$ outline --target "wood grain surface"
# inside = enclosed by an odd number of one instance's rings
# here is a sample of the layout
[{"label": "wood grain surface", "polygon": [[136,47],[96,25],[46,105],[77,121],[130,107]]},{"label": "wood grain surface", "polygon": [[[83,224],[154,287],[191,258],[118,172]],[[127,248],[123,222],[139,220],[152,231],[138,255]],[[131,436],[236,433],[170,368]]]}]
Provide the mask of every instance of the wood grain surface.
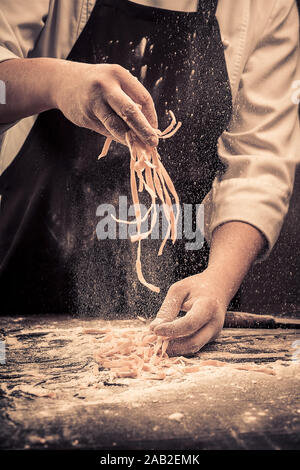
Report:
[{"label": "wood grain surface", "polygon": [[[197,355],[198,360],[213,359],[226,362],[226,367],[205,367],[199,372],[179,378],[161,381],[132,379],[116,379],[110,383],[108,371],[99,369],[94,363],[93,354],[100,341],[100,337],[82,334],[83,328],[102,328],[108,326],[115,328],[142,326],[142,322],[129,320],[111,321],[33,316],[24,318],[0,318],[0,339],[4,342],[6,355],[4,363],[0,365],[0,448],[5,449],[237,449],[300,449],[300,330],[224,329],[220,338],[207,346]],[[257,367],[257,371],[235,369],[236,364]],[[263,369],[273,370],[274,375],[264,374]],[[171,418],[174,413],[179,413],[176,419]]]}]

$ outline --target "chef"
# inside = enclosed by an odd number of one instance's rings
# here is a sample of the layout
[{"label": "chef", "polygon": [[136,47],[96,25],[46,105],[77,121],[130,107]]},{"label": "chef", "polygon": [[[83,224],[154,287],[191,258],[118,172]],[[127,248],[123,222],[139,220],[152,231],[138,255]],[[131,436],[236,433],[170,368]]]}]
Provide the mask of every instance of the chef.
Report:
[{"label": "chef", "polygon": [[[148,317],[158,314],[150,326],[156,334],[172,337],[168,351],[173,354],[193,354],[218,336],[223,325],[227,307],[252,264],[265,258],[275,244],[287,210],[293,186],[294,172],[300,149],[298,111],[292,99],[293,85],[299,77],[299,23],[295,0],[246,0],[242,2],[231,0],[31,0],[2,0],[0,15],[0,81],[5,84],[5,104],[0,105],[1,140],[0,169],[0,283],[1,313],[84,313],[107,318],[143,314]],[[129,155],[124,136],[129,129],[147,146],[158,147],[163,162],[175,185],[182,204],[197,205],[204,200],[210,249],[206,243],[201,250],[186,250],[183,240],[167,245],[163,257],[157,258],[158,240],[148,239],[143,245],[144,272],[150,282],[161,287],[160,295],[147,290],[137,279],[135,269],[136,246],[128,239],[97,239],[97,209],[104,204],[117,206],[120,195],[130,198]],[[156,128],[165,129],[170,121],[170,109],[183,126],[171,139],[158,142]],[[106,137],[114,139],[108,157],[97,160]]]}]

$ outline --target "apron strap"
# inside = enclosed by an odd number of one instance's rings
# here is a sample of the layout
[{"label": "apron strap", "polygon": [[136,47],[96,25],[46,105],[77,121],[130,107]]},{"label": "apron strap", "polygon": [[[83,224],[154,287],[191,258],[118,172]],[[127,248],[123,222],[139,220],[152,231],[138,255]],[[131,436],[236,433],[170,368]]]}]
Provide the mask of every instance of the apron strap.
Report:
[{"label": "apron strap", "polygon": [[213,20],[216,14],[218,4],[218,0],[198,0],[198,11],[202,14],[205,21],[208,25]]}]

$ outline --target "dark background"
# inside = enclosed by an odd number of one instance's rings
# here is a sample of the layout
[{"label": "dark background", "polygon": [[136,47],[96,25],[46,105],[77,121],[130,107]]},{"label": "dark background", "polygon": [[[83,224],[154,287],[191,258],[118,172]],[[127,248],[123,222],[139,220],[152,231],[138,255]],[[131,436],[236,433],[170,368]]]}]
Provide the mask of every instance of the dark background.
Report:
[{"label": "dark background", "polygon": [[[288,214],[285,221],[281,234],[268,260],[258,265],[254,266],[242,285],[240,294],[241,310],[258,313],[264,313],[285,316],[296,316],[300,317],[300,166],[298,166],[295,182],[294,190]],[[300,11],[300,0],[297,0],[298,7]]]}]

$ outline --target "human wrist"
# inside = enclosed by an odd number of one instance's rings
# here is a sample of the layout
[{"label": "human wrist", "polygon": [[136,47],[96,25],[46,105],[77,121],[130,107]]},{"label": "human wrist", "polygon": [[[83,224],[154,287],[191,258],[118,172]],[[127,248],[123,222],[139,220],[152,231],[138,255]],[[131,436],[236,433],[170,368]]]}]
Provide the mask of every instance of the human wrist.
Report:
[{"label": "human wrist", "polygon": [[205,277],[210,295],[214,297],[217,300],[221,307],[226,309],[237,290],[239,286],[232,277],[231,273],[229,273],[222,269],[222,266],[216,265],[209,265],[203,274]]},{"label": "human wrist", "polygon": [[[49,59],[48,65],[49,69],[48,68],[49,77],[47,83],[47,88],[46,97],[49,109],[60,109],[61,95],[64,91],[66,82],[67,80],[71,85],[70,76],[70,69],[72,65],[69,61],[60,59]],[[47,70],[44,71],[47,72]]]}]

